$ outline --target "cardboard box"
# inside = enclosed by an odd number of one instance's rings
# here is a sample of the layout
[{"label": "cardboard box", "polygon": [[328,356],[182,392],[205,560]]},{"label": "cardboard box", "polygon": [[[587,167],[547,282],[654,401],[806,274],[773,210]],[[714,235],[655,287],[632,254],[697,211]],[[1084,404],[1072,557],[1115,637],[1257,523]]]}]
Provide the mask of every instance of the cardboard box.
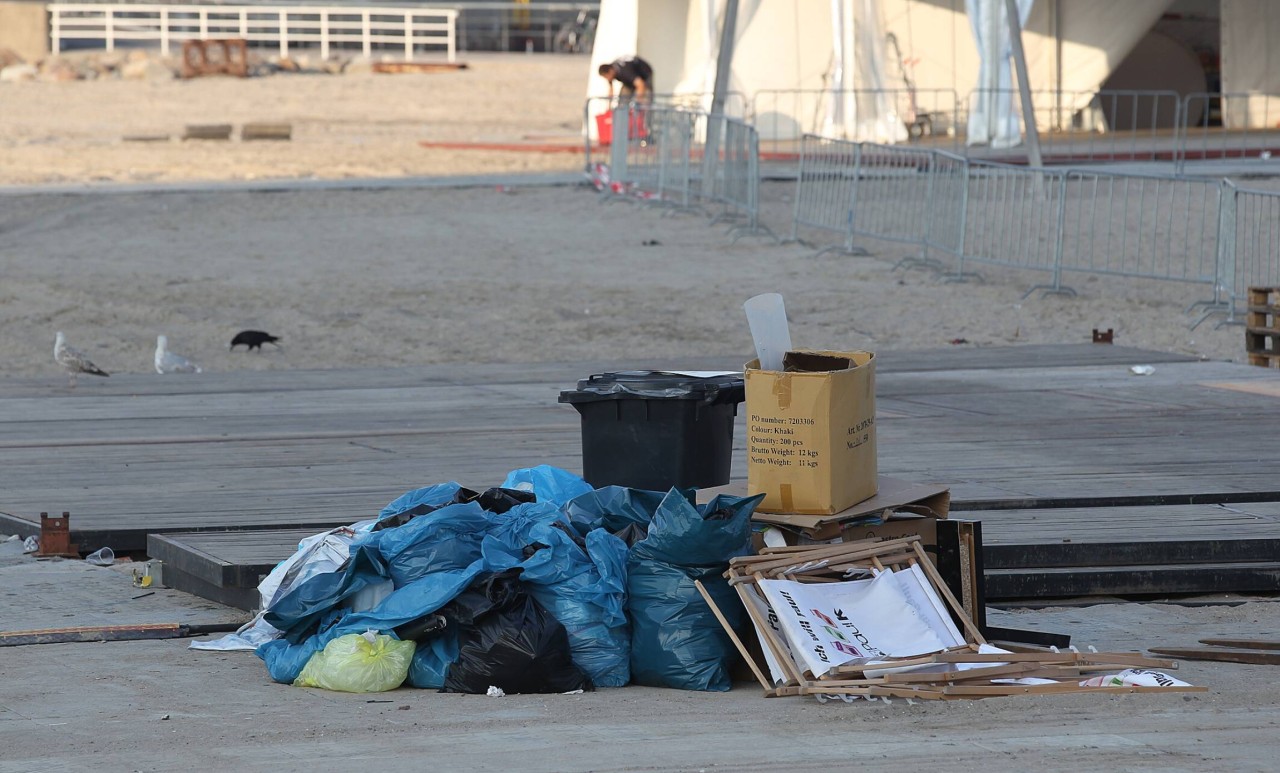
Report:
[{"label": "cardboard box", "polygon": [[876,494],[877,470],[875,425],[875,362],[873,352],[791,351],[784,356],[784,371],[761,370],[757,359],[745,365],[747,429],[748,494],[767,494],[758,511],[833,515]]},{"label": "cardboard box", "polygon": [[[926,545],[935,545],[937,540],[936,521],[948,518],[950,499],[949,489],[945,486],[913,483],[879,475],[877,495],[840,512],[828,515],[755,512],[753,521],[777,526],[785,535],[789,544],[800,544],[804,541],[890,539],[913,534],[919,535]],[[856,522],[867,515],[888,512],[893,515],[878,526]]]}]

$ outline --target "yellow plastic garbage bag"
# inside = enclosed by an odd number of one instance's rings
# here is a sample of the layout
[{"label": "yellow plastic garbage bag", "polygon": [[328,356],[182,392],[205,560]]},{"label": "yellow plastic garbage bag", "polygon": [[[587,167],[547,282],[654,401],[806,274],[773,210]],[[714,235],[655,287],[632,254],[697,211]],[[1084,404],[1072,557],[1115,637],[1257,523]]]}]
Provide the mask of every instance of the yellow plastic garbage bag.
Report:
[{"label": "yellow plastic garbage bag", "polygon": [[396,689],[405,681],[417,646],[414,641],[402,641],[370,630],[362,634],[349,634],[334,639],[321,651],[313,655],[293,684],[302,687],[316,687],[328,690],[357,693],[380,692]]}]

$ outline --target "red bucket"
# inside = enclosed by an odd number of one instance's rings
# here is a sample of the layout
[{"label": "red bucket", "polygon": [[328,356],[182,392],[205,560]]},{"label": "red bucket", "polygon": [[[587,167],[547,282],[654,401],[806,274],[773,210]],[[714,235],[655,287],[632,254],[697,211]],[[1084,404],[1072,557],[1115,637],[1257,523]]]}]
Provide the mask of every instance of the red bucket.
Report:
[{"label": "red bucket", "polygon": [[[613,126],[612,119],[613,115],[612,110],[595,115],[599,145],[610,145],[612,140]],[[642,138],[646,135],[642,112],[632,109],[629,113],[629,137],[634,138]]]}]

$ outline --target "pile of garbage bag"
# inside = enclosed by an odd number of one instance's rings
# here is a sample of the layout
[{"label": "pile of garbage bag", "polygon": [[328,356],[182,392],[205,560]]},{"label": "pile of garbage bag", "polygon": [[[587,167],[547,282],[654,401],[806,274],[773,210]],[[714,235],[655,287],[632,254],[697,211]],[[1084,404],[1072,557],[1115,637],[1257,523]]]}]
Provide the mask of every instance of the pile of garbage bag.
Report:
[{"label": "pile of garbage bag", "polygon": [[[761,497],[720,496],[697,506],[693,490],[645,491],[617,487],[593,488],[576,475],[545,465],[511,472],[500,486],[479,493],[450,482],[412,490],[391,502],[375,518],[308,538],[259,585],[263,611],[235,635],[196,646],[205,649],[254,649],[276,682],[356,692],[372,692],[408,686],[466,693],[552,693],[639,684],[694,690],[728,690],[735,649],[694,583],[699,581],[721,609],[741,612],[723,575],[730,558],[750,552],[750,518]],[[740,617],[729,622],[739,629],[748,621]]]}]

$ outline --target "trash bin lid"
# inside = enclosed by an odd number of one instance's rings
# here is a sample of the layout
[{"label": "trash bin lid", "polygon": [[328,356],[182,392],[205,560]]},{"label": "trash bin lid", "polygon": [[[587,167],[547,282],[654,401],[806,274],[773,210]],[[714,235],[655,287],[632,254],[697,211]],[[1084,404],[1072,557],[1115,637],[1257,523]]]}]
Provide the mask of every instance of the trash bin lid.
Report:
[{"label": "trash bin lid", "polygon": [[578,382],[577,390],[563,390],[558,398],[560,403],[574,403],[626,399],[670,399],[695,400],[704,403],[735,403],[745,401],[745,388],[743,376],[738,373],[714,373],[706,375],[688,373],[641,370],[612,372],[593,375]]}]

